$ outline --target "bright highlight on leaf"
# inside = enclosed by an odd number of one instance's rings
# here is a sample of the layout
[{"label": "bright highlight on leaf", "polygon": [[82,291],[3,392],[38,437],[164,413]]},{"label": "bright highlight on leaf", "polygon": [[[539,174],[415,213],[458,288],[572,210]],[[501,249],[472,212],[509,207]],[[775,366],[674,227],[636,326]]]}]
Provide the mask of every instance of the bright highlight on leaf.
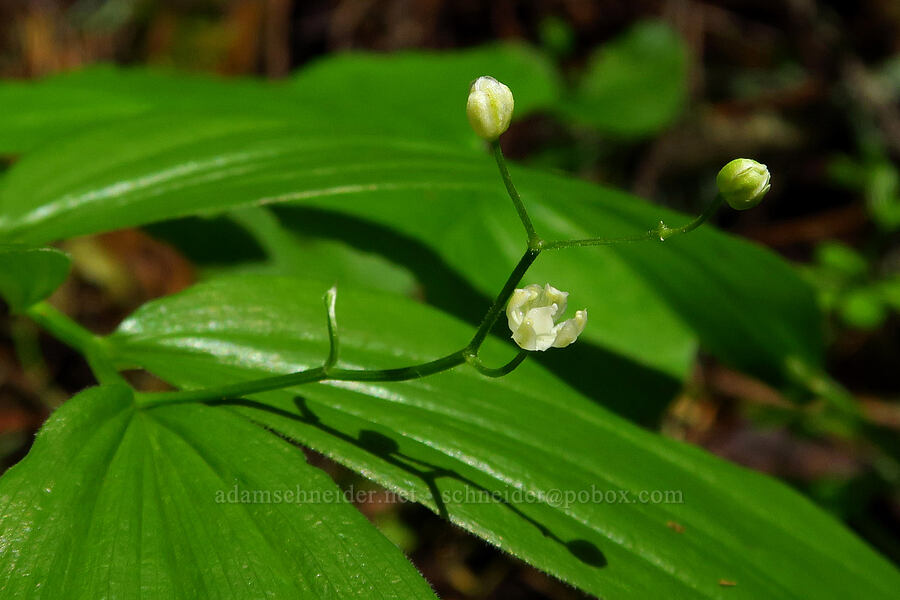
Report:
[{"label": "bright highlight on leaf", "polygon": [[562,321],[558,321],[567,308],[567,292],[563,292],[548,284],[542,287],[534,283],[522,289],[516,289],[509,301],[506,312],[513,340],[523,349],[533,351],[544,351],[552,347],[562,348],[572,344],[584,330],[587,322],[587,310],[576,310],[575,317]]}]

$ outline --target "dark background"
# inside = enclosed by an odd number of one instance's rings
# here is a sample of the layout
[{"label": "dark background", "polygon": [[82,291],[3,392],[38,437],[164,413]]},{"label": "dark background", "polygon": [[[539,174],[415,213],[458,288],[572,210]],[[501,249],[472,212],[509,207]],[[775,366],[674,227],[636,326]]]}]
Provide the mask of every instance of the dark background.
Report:
[{"label": "dark background", "polygon": [[[503,142],[509,156],[621,187],[654,201],[695,213],[699,187],[728,157],[753,156],[767,163],[778,181],[768,199],[754,211],[722,213],[716,220],[722,228],[765,244],[797,264],[799,271],[819,290],[829,347],[829,371],[857,397],[870,426],[852,438],[805,427],[782,392],[700,356],[693,379],[656,420],[663,434],[700,444],[723,456],[786,480],[842,519],[894,561],[900,561],[900,475],[880,466],[875,441],[882,448],[900,446],[900,342],[897,313],[900,302],[900,266],[897,156],[900,151],[900,1],[833,2],[760,0],[723,2],[607,0],[464,1],[436,0],[196,0],[28,1],[0,0],[0,77],[34,78],[101,61],[280,79],[322,55],[348,50],[457,49],[499,40],[526,40],[552,57],[564,79],[575,87],[595,49],[646,17],[664,20],[682,36],[690,53],[687,106],[674,123],[650,137],[620,140],[540,114],[514,124]],[[443,598],[575,598],[579,593],[494,550],[415,506],[370,502],[359,508],[403,547]],[[142,301],[180,289],[196,279],[195,266],[174,248],[137,229],[81,240],[74,275],[57,297],[81,322],[105,331]],[[0,454],[5,468],[22,457],[51,408],[92,381],[80,359],[27,324],[4,317],[0,321]],[[356,477],[318,456],[311,456],[343,485],[362,485]]]}]

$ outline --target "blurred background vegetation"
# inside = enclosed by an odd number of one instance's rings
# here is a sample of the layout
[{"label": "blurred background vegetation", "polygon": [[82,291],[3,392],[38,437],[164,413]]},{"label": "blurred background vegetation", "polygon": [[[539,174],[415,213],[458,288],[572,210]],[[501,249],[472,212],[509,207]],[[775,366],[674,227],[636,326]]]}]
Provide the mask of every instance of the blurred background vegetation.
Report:
[{"label": "blurred background vegetation", "polygon": [[[453,50],[506,40],[528,43],[551,65],[564,90],[552,109],[515,123],[503,140],[506,152],[517,160],[622,188],[653,201],[694,214],[702,208],[717,169],[734,156],[751,156],[769,165],[775,185],[763,205],[752,211],[719,215],[720,227],[770,247],[790,260],[817,291],[829,344],[828,370],[854,394],[870,426],[844,436],[802,415],[816,406],[795,406],[779,391],[701,356],[690,382],[654,414],[639,416],[644,424],[785,480],[844,521],[893,560],[900,562],[900,475],[880,463],[872,447],[900,448],[900,246],[900,177],[897,167],[900,145],[900,4],[895,0],[862,0],[858,2],[642,0],[167,0],[5,0],[0,3],[0,77],[33,79],[100,61],[279,79],[324,55],[346,51]],[[171,242],[178,229],[156,227],[77,239],[66,245],[75,262],[75,275],[56,297],[84,323],[105,332],[141,302],[185,288],[204,267],[203,257]],[[406,551],[443,598],[575,598],[579,594],[444,523],[418,506],[371,502],[359,508]],[[0,323],[0,452],[5,468],[23,456],[50,409],[92,381],[80,358],[26,323],[5,318]],[[366,486],[365,482],[321,457],[309,456],[345,486]],[[344,251],[338,242],[321,242],[321,255],[339,261]],[[373,261],[376,274],[389,267]]]}]

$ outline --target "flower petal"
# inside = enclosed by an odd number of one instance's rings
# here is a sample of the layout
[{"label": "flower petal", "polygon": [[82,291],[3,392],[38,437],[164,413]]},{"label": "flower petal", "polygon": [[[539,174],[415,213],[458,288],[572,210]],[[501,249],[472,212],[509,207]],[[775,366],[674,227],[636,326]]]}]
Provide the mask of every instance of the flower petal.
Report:
[{"label": "flower petal", "polygon": [[558,310],[554,317],[559,317],[566,311],[568,292],[563,292],[547,283],[541,291],[541,297],[539,304],[545,305],[550,304],[555,304],[558,306]]},{"label": "flower petal", "polygon": [[539,291],[532,289],[535,286],[529,286],[523,289],[516,289],[513,293],[508,303],[506,311],[510,330],[514,332],[518,329],[525,317],[525,313],[530,309],[533,302],[538,296]]},{"label": "flower petal", "polygon": [[584,330],[587,322],[587,310],[580,310],[576,312],[574,317],[559,324],[555,327],[556,332],[555,339],[551,346],[558,348],[563,348],[573,343]]},{"label": "flower petal", "polygon": [[557,336],[552,318],[555,311],[554,305],[530,309],[521,324],[513,333],[512,338],[523,349],[534,351],[544,351],[552,346]]}]

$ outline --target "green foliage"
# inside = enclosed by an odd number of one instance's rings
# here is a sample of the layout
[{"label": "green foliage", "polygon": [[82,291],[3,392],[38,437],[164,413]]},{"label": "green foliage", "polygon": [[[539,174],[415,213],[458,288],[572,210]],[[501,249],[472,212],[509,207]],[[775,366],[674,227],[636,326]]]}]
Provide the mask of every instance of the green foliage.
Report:
[{"label": "green foliage", "polygon": [[20,311],[50,295],[67,277],[70,264],[69,258],[62,252],[49,248],[35,248],[19,245],[0,244],[0,295],[9,305],[13,311]]},{"label": "green foliage", "polygon": [[663,22],[647,21],[637,24],[615,39],[596,50],[579,82],[573,95],[561,105],[562,114],[576,122],[594,127],[603,132],[626,138],[640,138],[654,133],[668,126],[683,110],[687,97],[689,59],[687,46],[676,31]]},{"label": "green foliage", "polygon": [[[311,126],[252,118],[207,118],[177,114],[131,121],[57,142],[53,147],[27,155],[12,169],[0,186],[0,234],[34,243],[196,214],[213,214],[256,203],[312,206],[368,219],[425,243],[484,294],[493,297],[521,252],[523,236],[488,157],[478,151],[416,139],[327,134]],[[576,290],[571,301],[591,308],[591,317],[604,325],[587,329],[585,338],[637,362],[682,378],[690,366],[696,339],[732,364],[776,380],[781,376],[785,359],[791,355],[816,365],[822,349],[812,295],[787,266],[765,251],[707,230],[693,235],[657,244],[560,251],[543,255],[528,276],[531,281],[549,281],[562,288]],[[553,238],[631,235],[644,232],[663,218],[670,225],[686,222],[688,218],[607,189],[547,173],[512,170],[538,229]],[[51,180],[43,176],[47,169],[63,174]],[[82,164],[85,151],[96,157],[89,165]]]},{"label": "green foliage", "polygon": [[896,296],[899,278],[895,275],[878,276],[865,256],[847,245],[837,242],[822,242],[816,249],[815,262],[801,271],[817,289],[819,303],[827,314],[836,314],[845,325],[856,329],[871,330],[883,324],[890,312],[900,310]]},{"label": "green foliage", "polygon": [[[792,597],[785,591],[801,589],[816,597],[843,597],[858,593],[868,598],[891,597],[892,568],[794,492],[765,477],[734,466],[688,446],[653,435],[605,411],[535,365],[527,363],[507,377],[491,381],[465,366],[426,379],[400,383],[328,382],[256,395],[249,401],[225,402],[214,410],[234,412],[322,452],[423,504],[498,546],[590,592],[605,597],[719,597],[719,579],[738,581],[740,597]],[[329,351],[321,301],[322,287],[293,279],[254,276],[218,280],[143,306],[109,340],[122,365],[144,367],[176,385],[191,389],[317,366]],[[392,297],[343,289],[339,291],[338,318],[343,362],[354,367],[386,368],[432,359],[465,343],[471,329],[422,305]],[[639,502],[641,491],[677,494],[667,503]],[[511,351],[495,341],[486,350],[499,361]],[[598,491],[611,494],[605,502],[584,498]],[[681,534],[666,526],[671,520],[685,527]],[[626,492],[631,503],[621,501],[618,490]],[[853,573],[870,573],[864,580]]]},{"label": "green foliage", "polygon": [[316,62],[299,72],[290,84],[299,102],[324,112],[328,130],[338,126],[354,133],[395,134],[431,141],[446,140],[470,147],[480,147],[481,143],[468,128],[464,107],[470,84],[479,76],[489,75],[503,82],[515,92],[514,120],[536,110],[553,106],[560,94],[558,77],[549,61],[534,50],[526,46],[506,44],[482,47],[453,53],[406,52],[387,55],[352,53],[330,57]]},{"label": "green foliage", "polygon": [[[28,456],[0,479],[0,539],[4,540],[0,558],[0,577],[5,598],[194,598],[198,595],[254,599],[262,597],[434,598],[434,594],[399,551],[353,508],[326,474],[306,463],[299,449],[229,411],[198,405],[177,405],[149,411],[136,410],[130,389],[114,385],[89,389],[66,403],[46,423]],[[266,502],[262,494],[279,494],[283,500]],[[284,501],[288,492],[303,501]],[[245,492],[250,501],[239,502]]]},{"label": "green foliage", "polygon": [[900,174],[892,161],[878,151],[872,151],[873,156],[858,161],[846,156],[838,156],[829,165],[829,174],[835,182],[845,187],[861,192],[865,200],[867,210],[874,223],[887,232],[895,231],[900,225]]},{"label": "green foliage", "polygon": [[319,280],[329,284],[342,285],[347,284],[411,296],[416,291],[416,283],[413,275],[408,271],[376,254],[367,253],[356,250],[341,242],[324,239],[310,239],[299,236],[284,227],[273,213],[265,207],[250,207],[231,212],[230,217],[249,232],[266,253],[267,261],[215,268],[212,273],[226,273],[247,272],[286,275],[297,275],[309,280]]},{"label": "green foliage", "polygon": [[[647,377],[630,380],[618,372],[627,363],[668,379],[685,377],[698,343],[724,361],[777,383],[792,371],[814,373],[821,365],[822,343],[812,290],[781,259],[750,244],[709,229],[661,242],[545,251],[524,280],[572,290],[571,303],[590,310],[590,323],[579,345],[592,352],[566,382],[530,360],[504,379],[488,379],[466,365],[426,378],[394,383],[330,380],[265,393],[154,405],[117,382],[83,392],[53,414],[26,459],[0,479],[0,586],[12,597],[192,597],[197,589],[221,597],[433,597],[430,589],[391,544],[346,503],[216,504],[215,493],[232,489],[334,491],[336,487],[283,438],[307,445],[438,512],[471,532],[590,593],[616,597],[891,597],[899,582],[891,566],[800,496],[775,482],[638,428],[605,410],[600,404],[653,402]],[[268,257],[250,276],[219,266],[221,277],[142,307],[107,338],[97,338],[40,303],[65,276],[67,258],[54,250],[2,246],[0,289],[10,302],[85,354],[101,381],[120,382],[116,369],[143,368],[188,391],[322,366],[329,351],[321,293],[337,279],[341,283],[338,308],[342,367],[387,369],[435,359],[467,345],[474,328],[406,298],[420,285],[403,266],[343,245],[355,232],[310,246],[302,235],[314,211],[358,222],[433,255],[450,286],[424,293],[433,305],[450,306],[456,294],[493,298],[524,250],[524,237],[491,160],[464,121],[468,81],[487,72],[509,84],[516,95],[516,116],[558,105],[559,87],[547,61],[526,47],[500,46],[452,54],[344,55],[319,62],[279,85],[103,67],[32,84],[0,85],[0,150],[24,154],[0,180],[0,242],[43,244],[85,234],[181,219],[188,236],[203,218],[226,216],[246,230]],[[645,24],[610,46],[596,68],[618,99],[586,82],[582,98],[619,125],[595,124],[624,135],[641,135],[668,124],[680,106],[686,58],[676,36],[658,24]],[[539,232],[550,239],[644,235],[661,220],[675,228],[689,219],[608,189],[547,173],[513,168],[512,172]],[[512,345],[488,338],[482,358],[493,366],[513,357]],[[642,503],[638,494],[656,490],[682,501]],[[657,67],[657,76],[635,75],[635,63]],[[344,282],[389,293],[356,292]]]},{"label": "green foliage", "polygon": [[352,53],[328,57],[311,65],[286,82],[266,83],[254,80],[226,79],[158,70],[120,69],[102,66],[52,77],[36,83],[4,83],[0,88],[0,153],[16,153],[31,150],[64,135],[141,115],[183,113],[224,116],[258,115],[303,124],[317,124],[322,131],[335,132],[411,134],[428,140],[449,139],[472,146],[477,143],[467,128],[465,112],[459,110],[460,102],[464,104],[469,82],[488,72],[516,89],[516,118],[553,104],[560,93],[557,77],[548,61],[529,47],[508,44],[480,48],[454,53],[401,53],[388,56]]}]

